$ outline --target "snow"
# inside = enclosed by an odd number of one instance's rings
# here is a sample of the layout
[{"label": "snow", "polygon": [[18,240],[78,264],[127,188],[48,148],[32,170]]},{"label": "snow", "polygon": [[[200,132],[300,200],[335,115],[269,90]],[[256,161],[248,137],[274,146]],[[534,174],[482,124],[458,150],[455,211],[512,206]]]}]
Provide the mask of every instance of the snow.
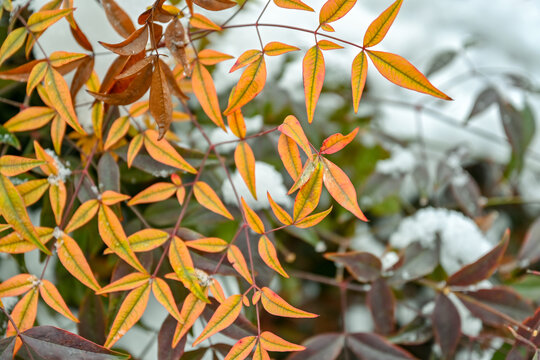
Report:
[{"label": "snow", "polygon": [[43,150],[50,156],[54,159],[54,165],[57,170],[57,175],[51,174],[48,178],[49,184],[53,185],[57,185],[61,182],[65,182],[66,180],[72,173],[68,166],[69,166],[69,162],[66,167],[60,160],[54,151],[50,149]]},{"label": "snow", "polygon": [[413,170],[416,165],[416,159],[414,155],[410,150],[400,147],[393,147],[391,150],[392,155],[389,159],[381,160],[377,162],[376,167],[376,171],[379,173],[389,175],[396,175],[399,173],[406,174],[404,173],[409,173]]}]

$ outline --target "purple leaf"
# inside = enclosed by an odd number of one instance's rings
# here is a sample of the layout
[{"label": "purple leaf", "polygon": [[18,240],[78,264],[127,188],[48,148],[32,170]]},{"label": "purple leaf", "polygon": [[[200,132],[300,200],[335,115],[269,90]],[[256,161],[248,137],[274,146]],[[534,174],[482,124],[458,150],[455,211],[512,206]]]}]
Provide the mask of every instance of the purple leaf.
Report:
[{"label": "purple leaf", "polygon": [[356,333],[354,334],[349,334],[347,340],[347,346],[360,360],[392,360],[415,359],[412,355],[380,336],[372,333]]},{"label": "purple leaf", "polygon": [[337,358],[341,352],[343,348],[345,340],[345,336],[343,334],[335,333],[326,333],[307,339],[302,345],[306,347],[305,351],[298,352],[293,354],[286,359],[290,360],[333,360]]},{"label": "purple leaf", "polygon": [[184,353],[187,337],[188,336],[184,336],[177,344],[173,349],[172,344],[173,338],[178,321],[169,314],[161,326],[158,336],[158,360],[179,360]]},{"label": "purple leaf", "polygon": [[380,276],[382,266],[380,260],[375,256],[366,252],[350,252],[348,253],[328,253],[323,255],[328,259],[344,265],[347,269],[355,278],[357,280],[361,282],[372,282]]},{"label": "purple leaf", "polygon": [[370,290],[367,295],[367,303],[371,311],[377,333],[384,335],[388,335],[394,331],[394,320],[395,298],[393,292],[384,279],[380,278],[373,282]]},{"label": "purple leaf", "polygon": [[446,296],[441,293],[437,295],[433,316],[433,327],[436,339],[441,348],[443,354],[445,358],[451,358],[457,347],[461,333],[461,321],[459,313],[452,301]]}]

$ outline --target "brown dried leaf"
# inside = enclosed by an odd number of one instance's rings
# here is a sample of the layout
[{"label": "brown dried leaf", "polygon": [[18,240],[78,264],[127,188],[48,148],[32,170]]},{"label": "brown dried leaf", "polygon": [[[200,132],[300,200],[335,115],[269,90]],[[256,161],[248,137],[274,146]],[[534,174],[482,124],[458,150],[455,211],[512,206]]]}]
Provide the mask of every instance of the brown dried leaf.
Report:
[{"label": "brown dried leaf", "polygon": [[188,60],[185,49],[188,43],[186,37],[184,28],[181,22],[176,17],[167,27],[165,31],[164,37],[164,41],[166,46],[174,57],[184,68],[184,72],[187,74],[191,73],[189,60]]},{"label": "brown dried leaf", "polygon": [[133,23],[126,12],[113,0],[102,0],[102,4],[106,15],[108,20],[111,24],[115,31],[123,37],[128,38],[135,30]]},{"label": "brown dried leaf", "polygon": [[159,130],[159,135],[158,140],[162,139],[167,131],[172,121],[172,104],[170,91],[162,69],[162,65],[160,62],[156,62],[154,71],[152,75],[152,79],[150,91],[150,111],[158,126]]},{"label": "brown dried leaf", "polygon": [[106,43],[99,41],[100,44],[109,50],[119,55],[134,55],[144,51],[148,41],[148,37],[149,33],[148,26],[144,26],[134,32],[125,40],[121,42],[116,44],[112,44]]},{"label": "brown dried leaf", "polygon": [[98,100],[102,101],[108,104],[115,105],[127,105],[132,103],[136,101],[144,95],[150,86],[152,79],[152,67],[146,67],[144,71],[140,72],[138,76],[133,80],[129,86],[124,92],[120,93],[109,94],[99,93],[87,91]]},{"label": "brown dried leaf", "polygon": [[193,3],[207,10],[214,11],[218,11],[227,9],[237,5],[237,3],[233,1],[229,0],[193,0]]}]

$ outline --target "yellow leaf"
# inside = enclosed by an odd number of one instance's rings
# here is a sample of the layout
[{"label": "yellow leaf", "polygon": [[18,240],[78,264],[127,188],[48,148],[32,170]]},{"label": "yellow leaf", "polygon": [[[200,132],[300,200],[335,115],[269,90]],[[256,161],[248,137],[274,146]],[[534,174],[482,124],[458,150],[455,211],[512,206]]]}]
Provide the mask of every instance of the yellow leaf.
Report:
[{"label": "yellow leaf", "polygon": [[41,147],[35,139],[34,144],[34,148],[37,159],[41,160],[46,161],[46,164],[40,166],[41,170],[48,176],[52,174],[53,175],[58,175],[58,170],[55,159]]},{"label": "yellow leaf", "polygon": [[129,115],[133,116],[131,117],[136,117],[140,116],[149,111],[149,103],[148,99],[143,101],[137,102],[132,105],[129,110]]},{"label": "yellow leaf", "polygon": [[223,61],[229,60],[234,58],[233,56],[226,54],[210,49],[202,49],[198,54],[198,60],[201,64],[206,65],[214,65]]},{"label": "yellow leaf", "polygon": [[275,293],[267,287],[263,287],[262,290],[261,302],[266,311],[271,314],[277,316],[296,318],[313,318],[319,316],[296,308],[289,304]]},{"label": "yellow leaf", "polygon": [[319,16],[319,24],[325,24],[336,21],[346,15],[353,7],[356,3],[356,0],[328,0],[321,9]]},{"label": "yellow leaf", "polygon": [[[33,325],[37,314],[38,298],[38,291],[36,287],[30,291],[16,304],[11,313],[11,316],[20,332],[30,329]],[[6,337],[14,336],[17,335],[17,331],[11,322],[8,322],[7,327],[6,333]]]},{"label": "yellow leaf", "polygon": [[297,220],[294,225],[299,228],[308,228],[316,225],[320,222],[332,211],[332,207],[330,207],[330,208],[324,211],[307,216],[302,219],[301,218],[298,222]]},{"label": "yellow leaf", "polygon": [[79,321],[72,313],[66,304],[56,287],[49,281],[44,279],[40,281],[39,290],[42,299],[54,310],[60,314],[73,321],[78,323]]},{"label": "yellow leaf", "polygon": [[127,164],[130,168],[133,162],[133,161],[140,150],[143,144],[145,138],[143,134],[138,134],[131,140],[127,153]]},{"label": "yellow leaf", "polygon": [[279,42],[270,42],[265,45],[263,50],[265,55],[272,56],[276,56],[284,54],[289,52],[301,50],[297,47],[293,46],[283,43]]},{"label": "yellow leaf", "polygon": [[262,55],[261,51],[256,49],[251,49],[246,51],[240,55],[235,63],[229,71],[229,72],[233,72],[252,63],[260,58]]},{"label": "yellow leaf", "polygon": [[246,261],[242,253],[239,248],[235,245],[230,245],[227,254],[227,258],[233,267],[248,283],[253,284],[253,280],[251,275],[248,269]]},{"label": "yellow leaf", "polygon": [[314,10],[309,6],[300,0],[274,0],[274,2],[278,7],[290,9],[302,10],[314,12]]},{"label": "yellow leaf", "polygon": [[237,146],[234,155],[235,163],[238,170],[254,199],[257,199],[256,187],[255,170],[255,157],[251,148],[247,142],[241,140]]},{"label": "yellow leaf", "polygon": [[8,178],[0,174],[0,213],[4,218],[7,223],[25,239],[37,247],[46,254],[51,255],[50,251],[40,242],[39,237],[34,227],[31,222],[27,212],[22,198],[15,187]]},{"label": "yellow leaf", "polygon": [[144,134],[144,144],[147,151],[152,158],[159,162],[191,173],[196,173],[197,171],[189,164],[183,158],[165,139],[158,140],[159,136],[155,130],[147,130]]},{"label": "yellow leaf", "polygon": [[67,64],[81,60],[89,55],[82,53],[77,53],[62,51],[54,51],[49,57],[50,64],[55,67],[60,67]]},{"label": "yellow leaf", "polygon": [[307,51],[303,60],[303,80],[308,121],[310,124],[313,120],[315,109],[319,96],[323,86],[325,75],[325,64],[323,54],[321,50],[318,46],[314,46]]},{"label": "yellow leaf", "polygon": [[26,90],[27,95],[30,96],[33,90],[43,79],[45,75],[48,66],[47,62],[43,61],[44,62],[37,63],[32,69],[28,78]]},{"label": "yellow leaf", "polygon": [[289,277],[282,267],[279,261],[276,250],[273,244],[265,234],[259,240],[258,247],[258,251],[262,259],[268,267],[269,267],[287,279]]},{"label": "yellow leaf", "polygon": [[46,125],[55,115],[55,111],[47,107],[30,107],[23,110],[9,120],[4,124],[4,127],[11,132],[20,132],[33,130],[38,129]]},{"label": "yellow leaf", "polygon": [[136,324],[143,314],[148,302],[150,291],[150,285],[147,281],[146,283],[130,292],[124,300],[114,320],[104,346],[108,348],[112,347],[132,326]]},{"label": "yellow leaf", "polygon": [[115,120],[112,124],[110,128],[106,139],[104,145],[104,150],[108,150],[110,148],[123,138],[127,133],[129,129],[130,123],[129,116],[122,116]]},{"label": "yellow leaf", "polygon": [[224,114],[229,115],[236,110],[239,109],[250,101],[255,97],[263,90],[266,80],[267,73],[265,61],[262,55],[258,59],[249,65],[247,67],[242,74],[236,86],[232,91],[227,109],[225,109]]},{"label": "yellow leaf", "polygon": [[381,42],[390,28],[398,13],[402,4],[403,0],[396,0],[395,2],[376,18],[370,25],[365,33],[363,41],[364,48],[373,46]]},{"label": "yellow leaf", "polygon": [[[1,238],[0,239],[0,252],[15,254],[25,253],[36,249],[35,245],[25,240],[15,231]],[[46,244],[52,237],[53,229],[45,227],[37,227],[36,230],[40,240],[41,244]]]},{"label": "yellow leaf", "polygon": [[221,27],[206,17],[200,14],[196,13],[190,18],[190,25],[193,27],[200,29],[222,31]]},{"label": "yellow leaf", "polygon": [[247,336],[237,341],[230,350],[224,360],[243,360],[247,358],[250,354],[255,345],[257,338],[256,336]]},{"label": "yellow leaf", "polygon": [[452,100],[451,98],[433,86],[423,74],[405,59],[395,54],[377,51],[367,51],[368,55],[379,72],[382,75],[390,81],[399,86],[416,91],[427,94],[446,100]]},{"label": "yellow leaf", "polygon": [[96,102],[92,107],[91,116],[94,133],[99,140],[102,140],[103,131],[104,111],[104,106],[103,102]]},{"label": "yellow leaf", "polygon": [[272,333],[268,331],[264,331],[260,336],[260,342],[263,348],[268,351],[279,352],[301,351],[305,350],[305,346],[297,345],[287,341]]},{"label": "yellow leaf", "polygon": [[262,221],[255,211],[250,208],[242,197],[241,199],[242,207],[246,221],[250,228],[254,231],[259,234],[264,234],[265,230],[264,225]]},{"label": "yellow leaf", "polygon": [[225,130],[225,126],[223,120],[213,79],[208,71],[200,62],[196,62],[193,67],[192,80],[192,89],[206,115],[218,126]]},{"label": "yellow leaf", "polygon": [[146,273],[135,272],[127,275],[105,286],[95,293],[99,295],[114,292],[122,291],[131,290],[148,283],[150,279],[150,274]]},{"label": "yellow leaf", "polygon": [[46,163],[45,161],[23,157],[11,155],[5,155],[0,157],[0,174],[7,176],[15,176],[26,172],[34,168],[34,167],[42,165]]},{"label": "yellow leaf", "polygon": [[66,129],[66,123],[57,113],[53,119],[51,125],[51,137],[53,144],[54,149],[57,154],[61,154],[61,148]]},{"label": "yellow leaf", "polygon": [[20,49],[24,43],[26,38],[27,33],[25,27],[20,27],[10,32],[5,39],[0,48],[0,66],[7,59]]},{"label": "yellow leaf", "polygon": [[61,224],[64,208],[66,203],[67,195],[67,191],[64,183],[60,181],[56,184],[52,184],[49,188],[49,195],[51,206],[55,219],[57,225]]},{"label": "yellow leaf", "polygon": [[131,248],[121,224],[113,210],[107,206],[103,206],[100,207],[98,215],[98,227],[100,235],[103,241],[112,251],[129,264],[141,272],[146,272],[146,269],[142,265]]},{"label": "yellow leaf", "polygon": [[174,318],[180,322],[183,320],[178,309],[174,298],[171,290],[168,284],[162,279],[158,278],[154,278],[152,282],[152,291],[154,296]]},{"label": "yellow leaf", "polygon": [[60,261],[66,270],[82,283],[94,291],[100,290],[100,286],[95,278],[91,269],[82,251],[75,240],[65,234],[62,234],[56,244],[56,250]]},{"label": "yellow leaf", "polygon": [[206,302],[202,301],[190,292],[186,297],[183,303],[182,308],[180,313],[182,321],[178,323],[173,336],[173,340],[172,345],[175,346],[186,334],[200,316],[206,306]]},{"label": "yellow leaf", "polygon": [[307,182],[311,177],[317,166],[318,162],[318,161],[315,157],[315,162],[314,160],[308,159],[305,164],[302,170],[301,175],[297,178],[295,182],[288,192],[288,194],[291,194],[297,190]]},{"label": "yellow leaf", "polygon": [[20,194],[23,199],[25,206],[30,206],[39,201],[45,192],[49,187],[49,183],[47,179],[38,179],[34,180],[31,180],[18,185],[16,186],[17,190]]},{"label": "yellow leaf", "polygon": [[206,183],[201,181],[197,181],[193,187],[193,192],[196,199],[201,205],[208,209],[229,219],[234,221],[234,218],[230,212],[226,208],[222,202],[212,188]]},{"label": "yellow leaf", "polygon": [[319,162],[316,166],[308,181],[303,185],[301,187],[296,197],[293,212],[293,220],[295,221],[309,215],[317,206],[319,202],[321,194],[323,181],[323,165]]},{"label": "yellow leaf", "polygon": [[[312,158],[312,153],[311,149],[310,144],[297,118],[293,115],[288,115],[285,119],[282,125],[279,126],[278,129],[281,133],[287,136],[292,139],[295,143],[299,145],[308,157],[308,158]],[[296,168],[297,157],[293,149],[289,149],[290,145],[286,144],[282,144],[283,149],[280,153],[280,156],[283,151],[284,157],[288,158],[287,154],[290,153],[291,165]]]},{"label": "yellow leaf", "polygon": [[96,214],[99,208],[99,203],[97,199],[92,199],[87,201],[80,205],[72,216],[69,222],[65,228],[65,233],[70,233],[83,226],[91,220]]},{"label": "yellow leaf", "polygon": [[175,235],[169,248],[169,260],[172,267],[178,277],[182,282],[186,288],[190,290],[196,297],[205,302],[209,302],[196,277],[194,266],[190,255],[188,249],[183,240],[176,236]]},{"label": "yellow leaf", "polygon": [[226,328],[233,323],[240,314],[242,307],[242,295],[233,295],[221,304],[219,306],[197,339],[193,342],[193,346],[195,346],[216,333]]},{"label": "yellow leaf", "polygon": [[169,238],[169,234],[164,231],[156,229],[144,229],[129,236],[128,240],[133,251],[138,252],[143,252],[152,250],[162,245]]},{"label": "yellow leaf", "polygon": [[18,296],[25,293],[34,287],[38,279],[36,276],[28,274],[18,274],[6,280],[0,284],[0,298],[9,297],[13,297]]},{"label": "yellow leaf", "polygon": [[368,67],[367,58],[364,51],[363,51],[357,55],[353,61],[352,65],[351,80],[352,95],[353,99],[354,112],[357,113],[359,105],[360,100],[364,89],[367,76],[367,71]]},{"label": "yellow leaf", "polygon": [[282,224],[287,225],[291,225],[293,222],[291,216],[281,207],[274,201],[269,192],[267,192],[267,195],[269,202],[272,211],[276,217]]},{"label": "yellow leaf", "polygon": [[210,237],[206,238],[203,238],[184,242],[190,248],[197,250],[210,253],[215,253],[223,251],[227,248],[228,244],[225,240],[215,237]]},{"label": "yellow leaf", "polygon": [[50,10],[40,11],[33,14],[28,19],[27,23],[29,30],[35,33],[41,32],[47,29],[51,25],[58,21],[65,16],[73,11],[73,9],[58,9],[56,10]]},{"label": "yellow leaf", "polygon": [[131,197],[128,195],[123,194],[110,190],[105,190],[101,195],[101,202],[105,205],[110,206],[129,199]]},{"label": "yellow leaf", "polygon": [[129,207],[130,206],[143,203],[151,203],[165,200],[174,195],[177,189],[177,186],[173,184],[164,182],[160,182],[152,185],[147,188],[139,193],[131,199],[128,203]]}]

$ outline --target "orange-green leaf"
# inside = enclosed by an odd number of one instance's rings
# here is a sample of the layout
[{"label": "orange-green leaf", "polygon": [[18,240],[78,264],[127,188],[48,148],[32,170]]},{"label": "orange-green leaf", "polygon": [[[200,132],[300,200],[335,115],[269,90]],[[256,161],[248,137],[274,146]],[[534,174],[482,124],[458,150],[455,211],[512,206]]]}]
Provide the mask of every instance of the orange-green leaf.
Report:
[{"label": "orange-green leaf", "polygon": [[246,123],[244,120],[244,115],[242,115],[242,110],[238,109],[231,114],[227,116],[227,122],[229,125],[229,127],[233,133],[235,135],[242,139],[246,137]]},{"label": "orange-green leaf", "polygon": [[335,29],[329,24],[323,23],[325,24],[320,24],[320,28],[325,31],[330,32],[335,32]]},{"label": "orange-green leaf", "polygon": [[284,54],[289,52],[301,50],[299,48],[294,46],[279,42],[268,42],[264,47],[264,53],[269,56],[276,56]]},{"label": "orange-green leaf", "polygon": [[273,244],[265,234],[259,240],[258,247],[258,251],[262,259],[268,267],[269,267],[287,279],[290,276],[286,273],[281,265],[277,256],[277,252]]},{"label": "orange-green leaf", "polygon": [[303,79],[305,96],[307,115],[310,124],[313,120],[315,109],[319,96],[323,86],[325,75],[325,64],[323,54],[321,50],[318,46],[314,46],[306,52],[303,61]]},{"label": "orange-green leaf", "polygon": [[[15,231],[14,231],[9,234],[1,238],[0,239],[0,252],[4,252],[14,254],[24,253],[30,251],[35,250],[36,246],[29,242],[25,240]],[[36,230],[38,234],[41,244],[46,244],[52,237],[53,229],[45,227],[37,227]]]},{"label": "orange-green leaf", "polygon": [[255,232],[259,234],[263,234],[265,231],[264,225],[262,221],[259,216],[258,216],[254,210],[252,210],[242,197],[241,199],[242,209],[243,210],[246,221],[250,228]]},{"label": "orange-green leaf", "polygon": [[368,55],[379,72],[382,75],[390,81],[399,86],[416,91],[434,96],[446,100],[452,100],[451,98],[433,86],[423,74],[405,59],[395,54],[378,51],[367,51]]},{"label": "orange-green leaf", "polygon": [[0,157],[0,174],[7,176],[15,176],[26,172],[32,169],[37,166],[45,164],[46,162],[41,160],[23,157],[11,155],[5,155]]},{"label": "orange-green leaf", "polygon": [[4,218],[7,223],[25,239],[33,244],[42,251],[49,255],[52,253],[40,242],[39,237],[29,218],[25,205],[22,198],[15,187],[8,178],[0,174],[0,213]]},{"label": "orange-green leaf", "polygon": [[295,141],[288,136],[283,133],[279,136],[278,145],[278,152],[287,171],[293,180],[296,180],[301,175],[302,169],[302,164],[299,150],[297,145]]},{"label": "orange-green leaf", "polygon": [[103,132],[104,110],[104,106],[103,102],[95,102],[93,106],[92,107],[91,116],[94,133],[99,140],[102,140]]},{"label": "orange-green leaf", "polygon": [[109,348],[121,338],[132,326],[136,324],[143,314],[148,302],[150,291],[150,285],[147,281],[146,283],[130,292],[124,300],[114,320],[104,346]]},{"label": "orange-green leaf", "polygon": [[352,141],[358,132],[359,128],[357,127],[350,133],[344,136],[340,133],[334,134],[330,136],[324,140],[320,149],[320,154],[332,154],[342,149]]},{"label": "orange-green leaf", "polygon": [[204,16],[200,14],[196,13],[190,18],[190,25],[193,27],[201,29],[221,31],[223,29],[218,25],[216,24],[211,20]]},{"label": "orange-green leaf", "polygon": [[56,10],[50,10],[40,11],[32,14],[29,18],[27,24],[29,30],[35,33],[41,32],[47,29],[51,25],[58,21],[65,16],[73,11],[73,9],[58,9]]},{"label": "orange-green leaf", "polygon": [[25,206],[29,206],[32,205],[41,199],[41,198],[50,185],[47,179],[38,179],[34,180],[31,180],[23,183],[16,186],[17,190],[20,194],[23,199]]},{"label": "orange-green leaf", "polygon": [[130,168],[133,162],[133,161],[140,150],[144,142],[144,138],[145,138],[143,134],[138,134],[131,140],[127,153],[127,164]]},{"label": "orange-green leaf", "polygon": [[31,289],[37,283],[38,279],[35,275],[25,274],[18,274],[6,280],[0,284],[0,298],[18,296],[25,293]]},{"label": "orange-green leaf", "polygon": [[211,292],[213,296],[219,303],[223,303],[226,299],[224,292],[220,284],[216,279],[212,279],[210,284],[209,284],[208,288]]},{"label": "orange-green leaf", "polygon": [[358,110],[358,109],[365,85],[367,77],[367,72],[368,66],[367,59],[364,50],[357,55],[353,61],[352,65],[351,76],[351,83],[353,102],[354,110],[355,114]]},{"label": "orange-green leaf", "polygon": [[320,222],[332,211],[332,207],[330,207],[330,208],[324,211],[310,215],[298,221],[293,224],[297,227],[302,228],[308,228],[316,225]]},{"label": "orange-green leaf", "polygon": [[[287,136],[292,139],[295,143],[299,145],[308,157],[308,158],[312,158],[312,153],[309,142],[297,118],[293,115],[288,115],[285,119],[282,125],[279,126],[278,129],[281,133]],[[294,150],[287,149],[290,145],[285,146],[283,143],[284,149],[283,153],[289,152],[293,154]],[[296,162],[294,154],[291,155],[293,164]]]},{"label": "orange-green leaf", "polygon": [[11,132],[17,132],[28,131],[38,129],[44,126],[53,118],[55,114],[54,110],[47,107],[30,107],[23,110],[9,120],[4,124],[4,127]]},{"label": "orange-green leaf", "polygon": [[295,221],[309,215],[317,206],[319,202],[321,194],[323,181],[323,168],[322,163],[318,162],[308,181],[303,185],[301,187],[296,197],[293,212],[293,220]]},{"label": "orange-green leaf", "polygon": [[288,194],[291,194],[297,190],[307,182],[311,177],[317,166],[317,162],[310,159],[307,160],[302,170],[301,174],[296,180],[292,187],[289,189]]},{"label": "orange-green leaf", "polygon": [[176,236],[175,235],[169,248],[169,255],[168,255],[170,263],[173,269],[186,288],[187,288],[198,298],[204,302],[208,302],[208,300],[196,277],[193,262],[189,253],[188,249],[183,240]]},{"label": "orange-green leaf", "polygon": [[123,201],[127,200],[131,197],[128,195],[123,194],[110,190],[105,190],[101,195],[101,202],[105,205],[111,206]]},{"label": "orange-green leaf", "polygon": [[184,159],[174,148],[173,146],[164,139],[158,141],[159,135],[155,130],[147,130],[145,133],[144,144],[149,155],[157,161],[170,166],[192,173],[196,173],[196,170],[188,163]]},{"label": "orange-green leaf", "polygon": [[102,205],[99,210],[98,217],[98,227],[100,235],[104,243],[115,253],[122,259],[141,272],[146,272],[146,269],[142,265],[131,248],[121,224],[118,218],[112,209],[108,206]]},{"label": "orange-green leaf", "polygon": [[169,235],[168,233],[162,230],[154,229],[143,229],[133,234],[128,237],[128,241],[130,245],[134,252],[143,252],[152,250],[162,245],[168,239]]},{"label": "orange-green leaf", "polygon": [[230,350],[224,360],[243,360],[247,358],[250,354],[252,350],[255,345],[257,338],[256,336],[247,336],[237,341]]},{"label": "orange-green leaf", "polygon": [[234,155],[235,163],[238,170],[253,197],[257,199],[256,187],[255,170],[255,157],[253,152],[251,148],[247,142],[241,140],[237,146]]},{"label": "orange-green leaf", "polygon": [[86,134],[85,132],[79,123],[74,108],[69,88],[65,80],[59,72],[51,67],[49,67],[44,78],[44,88],[52,105],[62,118],[65,121],[76,131],[82,134]]},{"label": "orange-green leaf", "polygon": [[261,346],[261,342],[259,341],[257,344],[257,345],[254,352],[253,360],[271,360],[267,351]]},{"label": "orange-green leaf", "polygon": [[196,199],[201,205],[208,209],[229,219],[234,221],[234,218],[230,212],[226,208],[218,196],[210,186],[204,182],[198,180],[193,187],[193,192]]},{"label": "orange-green leaf", "polygon": [[333,22],[341,18],[347,14],[353,7],[356,3],[356,0],[328,0],[321,9],[319,16],[319,23],[321,24]]},{"label": "orange-green leaf", "polygon": [[20,27],[10,32],[5,39],[0,48],[0,65],[7,59],[20,49],[24,43],[26,38],[27,33],[25,27]]},{"label": "orange-green leaf", "polygon": [[223,53],[210,49],[202,49],[198,54],[198,60],[201,64],[206,65],[214,65],[219,63],[223,61],[229,60],[234,58],[233,56]]},{"label": "orange-green leaf", "polygon": [[233,72],[254,62],[259,59],[262,55],[262,51],[255,49],[249,49],[251,50],[247,50],[238,57],[236,62],[235,63],[228,72]]},{"label": "orange-green leaf", "polygon": [[293,222],[291,216],[280,206],[274,201],[269,192],[267,192],[267,197],[269,201],[269,203],[273,213],[280,222],[285,225],[291,225]]},{"label": "orange-green leaf", "polygon": [[47,62],[40,62],[33,67],[28,78],[26,90],[27,95],[31,96],[30,95],[35,87],[42,81],[45,75],[48,66]]},{"label": "orange-green leaf", "polygon": [[150,275],[146,273],[135,272],[127,275],[107,285],[95,293],[99,295],[114,292],[122,291],[131,290],[148,283],[150,279]]},{"label": "orange-green leaf", "polygon": [[58,170],[55,159],[41,147],[41,145],[34,139],[34,147],[36,158],[41,160],[46,161],[46,164],[40,166],[41,170],[48,176],[52,174],[53,175],[58,175]]},{"label": "orange-green leaf", "polygon": [[42,299],[54,310],[60,314],[71,320],[75,322],[80,322],[72,313],[66,304],[64,300],[55,286],[49,281],[44,279],[40,281],[39,290]]},{"label": "orange-green leaf", "polygon": [[106,139],[104,145],[104,149],[107,150],[115,144],[121,139],[125,136],[129,129],[130,123],[129,116],[122,116],[115,120],[112,124],[110,128]]},{"label": "orange-green leaf", "polygon": [[173,336],[173,346],[175,346],[179,341],[189,330],[202,313],[206,305],[206,302],[202,301],[190,292],[186,297],[183,303],[181,311],[181,316],[182,322],[179,322],[176,328],[175,332]]},{"label": "orange-green leaf", "polygon": [[159,278],[154,278],[152,282],[152,291],[155,297],[173,317],[179,321],[182,321],[182,319],[171,290],[169,286],[163,279]]},{"label": "orange-green leaf", "polygon": [[54,149],[57,154],[60,154],[63,140],[66,130],[66,123],[57,113],[53,119],[51,123],[51,141],[52,139]]},{"label": "orange-green leaf", "polygon": [[242,307],[242,295],[232,295],[219,306],[197,339],[193,342],[193,346],[195,346],[216,333],[226,328],[233,323],[240,314]]},{"label": "orange-green leaf", "polygon": [[274,2],[278,7],[290,9],[302,10],[314,12],[314,10],[309,6],[300,0],[274,0]]},{"label": "orange-green leaf", "polygon": [[175,194],[177,186],[171,183],[162,182],[151,185],[147,188],[139,193],[131,199],[128,203],[129,207],[130,206],[143,203],[151,203],[165,200]]},{"label": "orange-green leaf", "polygon": [[82,53],[77,53],[62,51],[54,51],[49,57],[50,64],[55,67],[60,67],[83,59],[89,55]]},{"label": "orange-green leaf", "polygon": [[395,19],[399,11],[402,4],[403,0],[397,0],[382,13],[371,23],[366,32],[364,36],[363,43],[363,47],[370,47],[375,45],[381,42],[385,36]]},{"label": "orange-green leaf", "polygon": [[194,64],[192,75],[192,89],[200,104],[203,110],[206,114],[215,124],[225,130],[225,126],[222,117],[214,82],[208,70],[199,61]]},{"label": "orange-green leaf", "polygon": [[247,281],[251,284],[253,283],[252,277],[248,269],[246,261],[244,257],[239,248],[235,245],[230,245],[230,246],[227,252],[227,258],[235,270]]},{"label": "orange-green leaf", "polygon": [[262,290],[261,302],[266,311],[271,314],[277,316],[296,318],[313,318],[319,316],[296,308],[289,304],[283,299],[278,295],[267,287],[263,287]]},{"label": "orange-green leaf", "polygon": [[210,253],[215,253],[220,252],[226,249],[228,245],[226,241],[220,238],[214,237],[206,237],[208,238],[203,238],[184,242],[190,248],[197,250]]},{"label": "orange-green leaf", "polygon": [[99,290],[100,286],[95,278],[91,269],[82,251],[75,240],[68,236],[69,235],[62,234],[59,238],[56,244],[56,250],[60,261],[66,270],[85,285],[95,291]]},{"label": "orange-green leaf", "polygon": [[324,174],[323,178],[324,184],[332,197],[342,206],[363,221],[367,221],[367,219],[361,210],[358,205],[356,191],[353,184],[345,173],[336,165],[327,159],[323,157]]},{"label": "orange-green leaf", "polygon": [[63,213],[67,198],[67,192],[65,184],[61,180],[56,184],[52,184],[49,188],[49,195],[51,206],[55,219],[57,225],[61,224]]},{"label": "orange-green leaf", "polygon": [[[38,298],[38,291],[36,287],[30,291],[16,304],[11,313],[11,316],[14,321],[17,328],[20,332],[27,330],[33,326],[37,314]],[[8,337],[17,335],[17,331],[11,322],[8,322],[7,326],[6,335]]]},{"label": "orange-green leaf", "polygon": [[260,342],[263,348],[268,351],[279,352],[302,351],[306,348],[300,345],[295,344],[287,341],[272,333],[268,331],[264,331],[260,336]]},{"label": "orange-green leaf", "polygon": [[267,73],[266,70],[266,66],[264,56],[261,56],[249,65],[247,67],[242,74],[236,86],[233,88],[227,109],[225,109],[224,114],[228,115],[242,107],[258,95],[263,89],[265,85]]},{"label": "orange-green leaf", "polygon": [[92,199],[87,201],[80,205],[72,216],[69,222],[65,228],[65,233],[70,233],[83,226],[91,220],[96,215],[100,205],[98,199]]},{"label": "orange-green leaf", "polygon": [[340,45],[328,40],[324,39],[317,42],[318,47],[322,50],[327,50],[325,51],[332,50],[343,49],[343,46]]}]

